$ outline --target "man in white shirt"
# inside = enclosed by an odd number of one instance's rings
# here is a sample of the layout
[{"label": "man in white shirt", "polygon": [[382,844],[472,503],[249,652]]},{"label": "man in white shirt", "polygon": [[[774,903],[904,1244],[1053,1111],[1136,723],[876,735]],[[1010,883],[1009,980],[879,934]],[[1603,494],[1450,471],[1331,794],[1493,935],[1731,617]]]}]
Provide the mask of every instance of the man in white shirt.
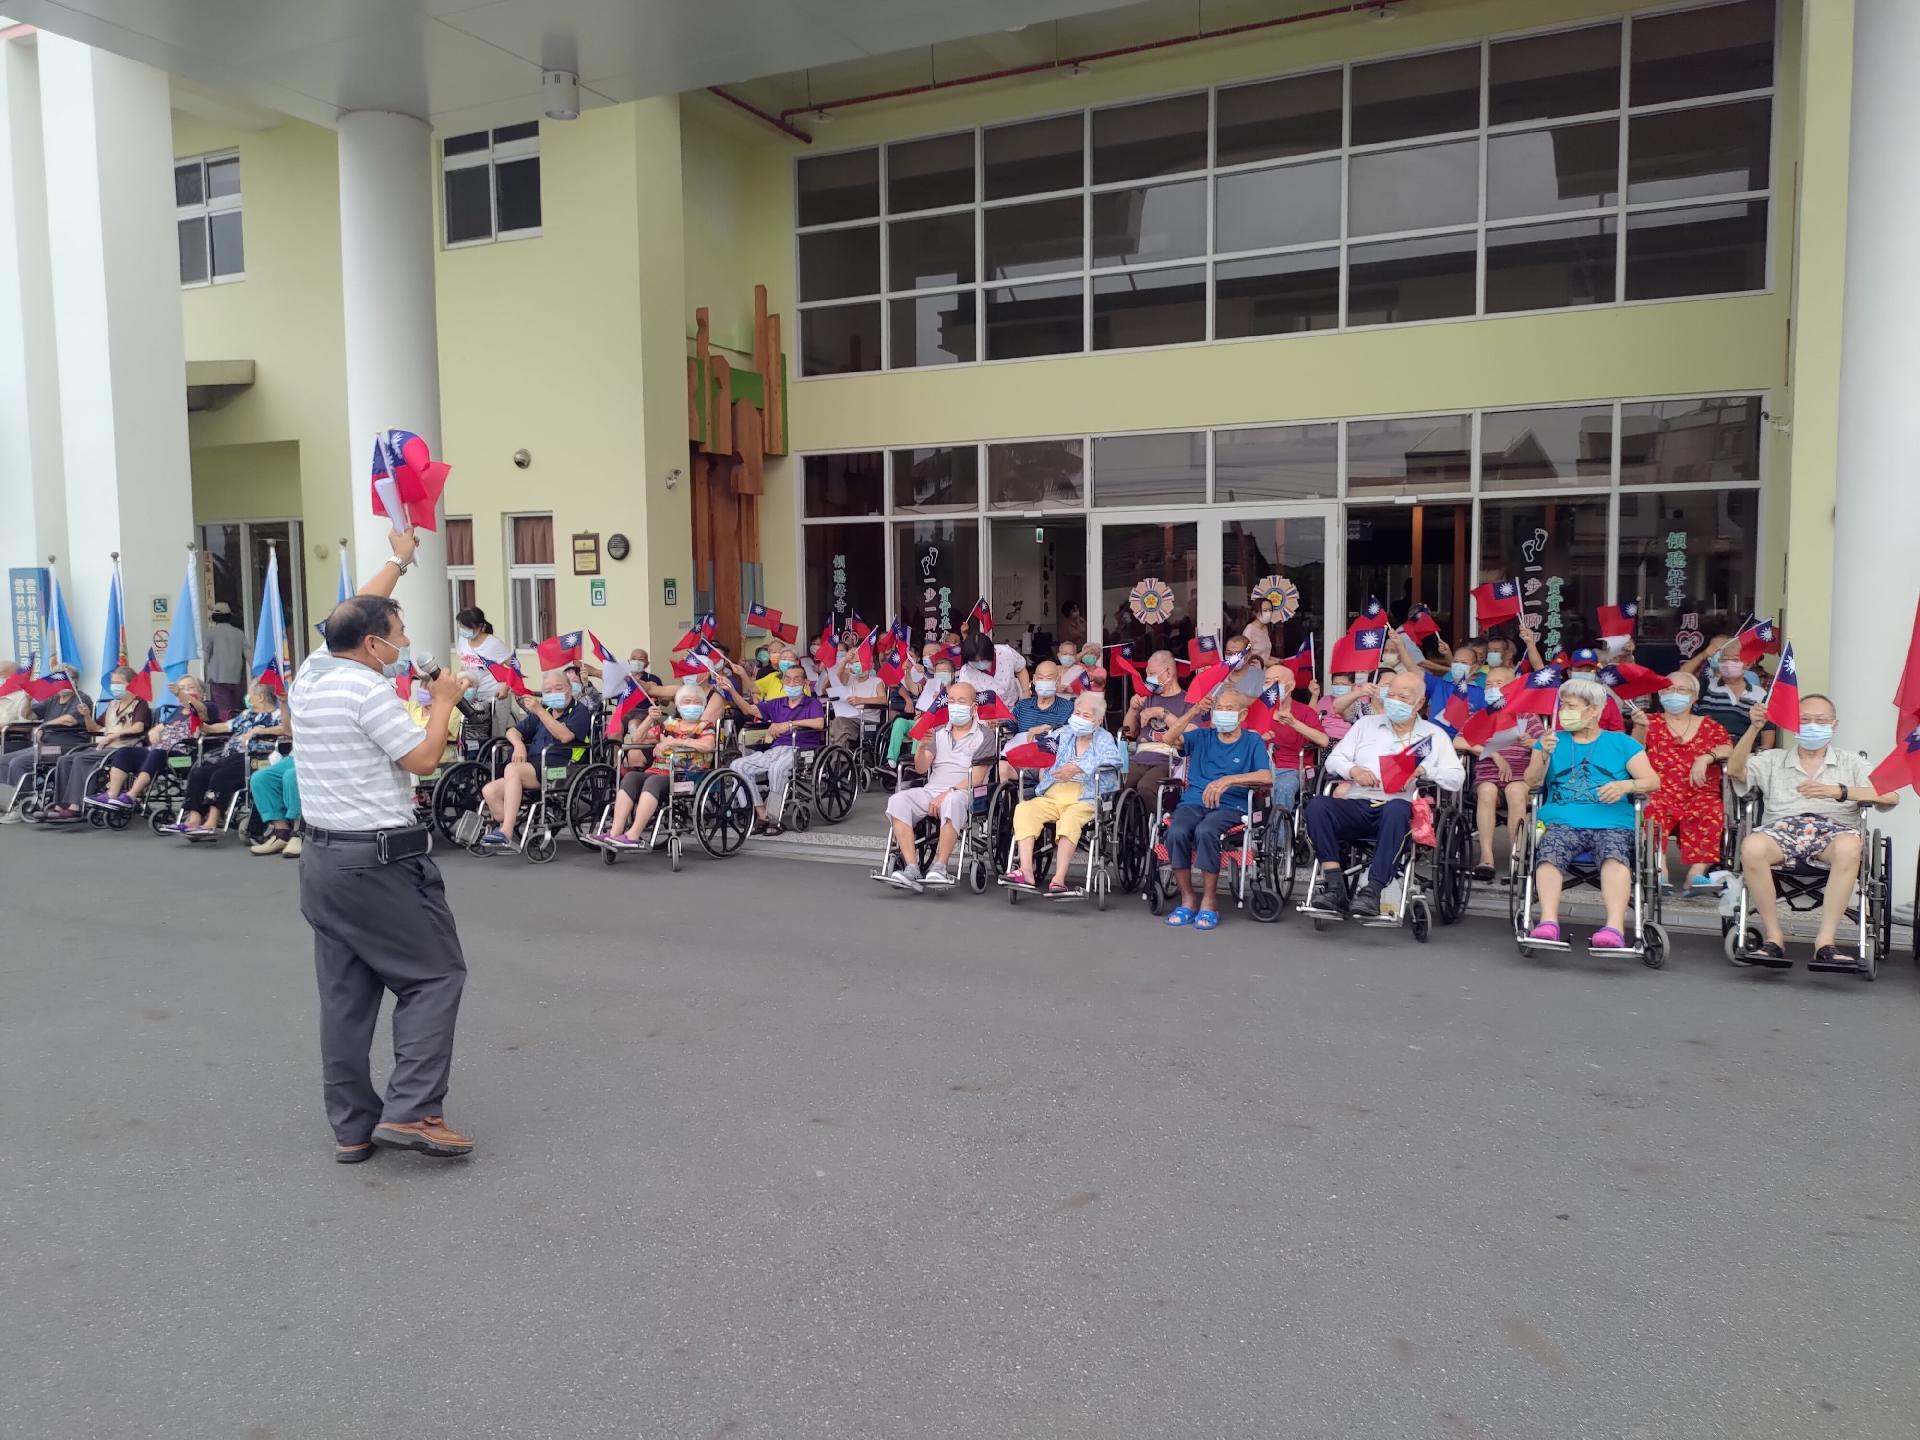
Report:
[{"label": "man in white shirt", "polygon": [[859,749],[862,717],[870,713],[877,714],[886,707],[886,687],[876,674],[867,669],[857,647],[843,647],[836,664],[828,675],[827,692],[831,717],[827,734],[827,743],[855,750]]},{"label": "man in white shirt", "polygon": [[[1329,773],[1349,782],[1344,797],[1315,796],[1307,803],[1306,821],[1317,863],[1322,867],[1320,899],[1327,910],[1346,911],[1349,907],[1341,858],[1344,843],[1369,838],[1375,846],[1366,881],[1351,898],[1351,913],[1359,917],[1379,916],[1382,892],[1394,877],[1395,864],[1412,822],[1411,784],[1429,778],[1445,791],[1458,794],[1465,781],[1464,767],[1445,732],[1418,715],[1427,695],[1423,673],[1411,669],[1399,672],[1384,684],[1384,713],[1357,719],[1326,761]],[[1406,787],[1391,795],[1381,786],[1384,758],[1424,744],[1426,750]]]},{"label": "man in white shirt", "polygon": [[[927,778],[924,787],[898,790],[885,806],[902,861],[888,878],[897,887],[921,894],[926,884],[946,885],[952,883],[946,865],[971,812],[975,788],[985,784],[998,749],[994,733],[975,718],[976,691],[973,685],[962,679],[953,684],[947,696],[949,722],[919,743],[915,755],[915,769]],[[918,864],[914,823],[938,812],[941,823],[935,859],[923,878]]]}]

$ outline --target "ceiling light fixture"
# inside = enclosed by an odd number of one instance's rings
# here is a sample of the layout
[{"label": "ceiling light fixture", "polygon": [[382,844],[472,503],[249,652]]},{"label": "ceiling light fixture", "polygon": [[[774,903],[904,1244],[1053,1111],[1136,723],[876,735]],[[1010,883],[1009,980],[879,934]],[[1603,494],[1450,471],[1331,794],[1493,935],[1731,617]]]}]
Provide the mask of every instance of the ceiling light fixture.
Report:
[{"label": "ceiling light fixture", "polygon": [[576,120],[580,114],[580,91],[577,72],[550,70],[543,72],[542,87],[543,114],[546,118],[565,121]]}]

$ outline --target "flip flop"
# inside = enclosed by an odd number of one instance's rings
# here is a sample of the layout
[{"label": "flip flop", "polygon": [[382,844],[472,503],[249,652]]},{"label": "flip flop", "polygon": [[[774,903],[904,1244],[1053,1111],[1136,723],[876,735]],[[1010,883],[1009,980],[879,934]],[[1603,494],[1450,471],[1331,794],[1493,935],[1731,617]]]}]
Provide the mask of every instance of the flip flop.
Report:
[{"label": "flip flop", "polygon": [[1046,898],[1053,899],[1066,898],[1070,893],[1070,889],[1066,884],[1059,882],[1049,882],[1045,894]]},{"label": "flip flop", "polygon": [[1216,911],[1204,909],[1198,912],[1194,920],[1194,929],[1208,931],[1217,928],[1220,922],[1220,916]]},{"label": "flip flop", "polygon": [[1191,907],[1180,905],[1167,915],[1165,922],[1168,926],[1181,927],[1187,926],[1195,923],[1195,913]]}]

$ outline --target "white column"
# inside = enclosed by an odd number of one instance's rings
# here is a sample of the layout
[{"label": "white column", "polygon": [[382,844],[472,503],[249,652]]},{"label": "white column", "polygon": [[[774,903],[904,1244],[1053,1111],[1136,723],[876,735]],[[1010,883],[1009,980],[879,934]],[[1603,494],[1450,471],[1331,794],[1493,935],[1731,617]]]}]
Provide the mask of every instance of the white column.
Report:
[{"label": "white column", "polygon": [[172,161],[169,80],[163,71],[43,31],[37,36],[49,235],[54,236],[50,271],[58,372],[67,538],[60,571],[91,684],[104,622],[111,552],[120,551],[129,603],[129,647],[145,650],[145,598],[177,593],[184,544],[194,537]]},{"label": "white column", "polygon": [[55,349],[37,51],[26,36],[0,40],[0,516],[0,568],[35,566],[66,549],[57,372],[48,361]]},{"label": "white column", "polygon": [[[387,522],[373,513],[369,499],[370,461],[376,432],[398,427],[421,434],[437,459],[459,461],[442,451],[435,298],[431,130],[423,120],[390,112],[366,111],[343,114],[338,124],[342,270],[350,471],[348,478],[354,524],[354,560],[361,580],[388,554]],[[446,660],[453,636],[442,530],[422,536],[417,568],[402,580],[394,595],[404,607],[411,644]]]},{"label": "white column", "polygon": [[[1916,510],[1911,413],[1920,388],[1920,269],[1913,260],[1920,229],[1920,85],[1920,7],[1911,0],[1858,0],[1855,22],[1851,160],[1835,514],[1830,691],[1838,709],[1840,741],[1878,760],[1894,746],[1897,722],[1890,702],[1920,591],[1920,510]],[[1894,837],[1897,893],[1912,898],[1916,847],[1920,845],[1920,798],[1908,791],[1897,809],[1877,822]]]}]

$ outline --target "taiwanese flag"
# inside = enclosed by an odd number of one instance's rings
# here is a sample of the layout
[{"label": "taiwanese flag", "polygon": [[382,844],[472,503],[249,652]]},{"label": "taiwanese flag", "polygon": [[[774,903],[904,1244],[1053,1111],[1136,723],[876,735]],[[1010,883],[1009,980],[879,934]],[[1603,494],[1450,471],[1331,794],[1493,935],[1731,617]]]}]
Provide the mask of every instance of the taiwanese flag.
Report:
[{"label": "taiwanese flag", "polygon": [[1789,732],[1796,732],[1800,725],[1800,695],[1797,668],[1790,642],[1785,647],[1766,702],[1766,717],[1769,722]]},{"label": "taiwanese flag", "polygon": [[872,628],[861,617],[858,613],[854,611],[849,618],[848,633],[857,644],[863,642],[873,633]]},{"label": "taiwanese flag", "polygon": [[930,709],[920,716],[909,730],[909,737],[917,741],[925,738],[948,723],[949,712],[945,703]]},{"label": "taiwanese flag", "polygon": [[1301,649],[1283,662],[1294,674],[1297,682],[1311,683],[1316,676],[1314,642],[1313,635],[1309,633]]},{"label": "taiwanese flag", "polygon": [[714,653],[713,648],[707,640],[701,638],[689,651],[685,658],[672,662],[672,672],[676,678],[684,679],[704,676],[713,672],[712,657]]},{"label": "taiwanese flag", "polygon": [[620,663],[594,632],[589,631],[585,633],[596,662],[603,666]]},{"label": "taiwanese flag", "polygon": [[879,662],[876,669],[877,674],[884,684],[890,687],[901,684],[905,676],[905,668],[897,646],[889,646],[885,655]]},{"label": "taiwanese flag", "polygon": [[583,653],[584,631],[574,631],[542,641],[535,649],[541,666],[545,670],[560,669],[581,659]]},{"label": "taiwanese flag", "polygon": [[1523,608],[1520,583],[1516,580],[1509,578],[1480,584],[1470,592],[1481,629],[1503,620],[1520,618]]},{"label": "taiwanese flag", "polygon": [[1427,639],[1440,634],[1440,627],[1427,606],[1422,605],[1416,608],[1401,627],[1401,633],[1418,645]]},{"label": "taiwanese flag", "polygon": [[1336,642],[1329,661],[1330,673],[1345,673],[1372,672],[1378,670],[1384,648],[1386,632],[1382,627],[1351,632]]},{"label": "taiwanese flag", "polygon": [[1471,680],[1463,680],[1452,684],[1441,718],[1444,724],[1456,732],[1460,731],[1471,717],[1473,710],[1470,697]]},{"label": "taiwanese flag", "polygon": [[1598,608],[1599,636],[1608,639],[1632,636],[1638,616],[1638,607],[1636,602],[1627,602],[1619,606],[1603,605]]},{"label": "taiwanese flag", "polygon": [[992,634],[994,628],[991,608],[985,597],[981,597],[969,613],[968,619],[978,626],[982,633]]},{"label": "taiwanese flag", "polygon": [[1038,742],[1027,742],[1004,751],[1002,758],[1015,769],[1026,770],[1046,770],[1052,766],[1057,753]]},{"label": "taiwanese flag", "polygon": [[1870,782],[1877,794],[1893,794],[1908,786],[1920,789],[1920,724],[1911,729],[1901,744],[1870,773]]},{"label": "taiwanese flag", "polygon": [[1226,663],[1217,663],[1198,672],[1188,686],[1185,696],[1188,705],[1196,704],[1220,688],[1231,676],[1233,667]]},{"label": "taiwanese flag", "polygon": [[1389,626],[1390,620],[1386,608],[1377,597],[1370,597],[1366,605],[1349,625],[1347,634],[1351,637],[1356,637],[1363,631],[1376,629],[1383,630]]},{"label": "taiwanese flag", "polygon": [[127,692],[141,699],[152,705],[154,698],[153,675],[163,669],[152,648],[150,647],[143,667],[128,684]]},{"label": "taiwanese flag", "polygon": [[975,713],[977,719],[987,722],[1000,723],[1012,722],[1012,712],[994,691],[983,691],[978,694]]},{"label": "taiwanese flag", "polygon": [[1118,673],[1127,677],[1138,687],[1145,689],[1147,681],[1133,658],[1133,647],[1129,642],[1110,647],[1111,661],[1111,668]]},{"label": "taiwanese flag", "polygon": [[889,626],[889,632],[899,646],[910,646],[912,638],[912,628],[904,618],[897,615]]},{"label": "taiwanese flag", "polygon": [[427,442],[414,432],[395,429],[377,433],[369,478],[374,514],[384,516],[396,531],[415,527],[434,531],[436,506],[451,467],[432,459]]},{"label": "taiwanese flag", "polygon": [[27,690],[33,667],[38,657],[30,655],[25,666],[18,668],[15,673],[0,683],[0,698]]},{"label": "taiwanese flag", "polygon": [[749,605],[746,620],[749,627],[772,633],[776,633],[783,620],[783,613],[758,602]]},{"label": "taiwanese flag", "polygon": [[871,640],[871,633],[870,629],[868,635],[862,638],[856,653],[856,660],[862,667],[864,673],[873,674],[876,668],[876,659],[874,647]]},{"label": "taiwanese flag", "polygon": [[831,614],[829,614],[817,639],[811,656],[822,669],[830,668],[836,663],[838,655],[837,635]]},{"label": "taiwanese flag", "polygon": [[690,650],[697,646],[703,639],[711,637],[717,627],[717,619],[713,613],[709,612],[698,619],[670,648],[675,651]]},{"label": "taiwanese flag", "polygon": [[531,695],[516,657],[510,657],[506,662],[489,662],[486,667],[489,674],[512,694],[519,696]]},{"label": "taiwanese flag", "polygon": [[[1780,627],[1772,620],[1757,622],[1741,632],[1738,638],[1740,659],[1743,665],[1750,665],[1764,655],[1777,655],[1781,653],[1782,641]],[[1797,728],[1798,717],[1796,712],[1792,728]]]},{"label": "taiwanese flag", "polygon": [[1532,714],[1551,715],[1557,707],[1558,690],[1564,678],[1561,666],[1550,664],[1541,669],[1517,678],[1499,689],[1504,698],[1503,708],[1511,715]]},{"label": "taiwanese flag", "polygon": [[1406,748],[1383,756],[1380,763],[1381,788],[1388,794],[1398,793],[1413,779],[1416,771],[1431,754],[1432,735],[1422,735]]},{"label": "taiwanese flag", "polygon": [[1193,637],[1188,641],[1187,649],[1190,668],[1203,669],[1214,664],[1219,660],[1220,650],[1218,639],[1211,635]]},{"label": "taiwanese flag", "polygon": [[1612,691],[1616,699],[1623,701],[1633,700],[1657,693],[1666,688],[1667,681],[1664,675],[1647,667],[1628,662],[1620,661],[1601,668],[1597,673],[1598,679]]},{"label": "taiwanese flag", "polygon": [[636,678],[629,677],[625,689],[610,716],[606,732],[609,737],[616,737],[621,733],[628,718],[631,714],[649,704],[649,699],[643,686]]},{"label": "taiwanese flag", "polygon": [[[64,689],[72,688],[72,681],[64,671],[55,670],[38,677],[28,676],[22,687],[33,701],[42,702],[50,699]],[[32,663],[30,658],[29,671]]]},{"label": "taiwanese flag", "polygon": [[1478,747],[1484,746],[1499,731],[1502,708],[1486,707],[1471,713],[1463,723],[1457,727],[1460,737],[1470,745]]}]

